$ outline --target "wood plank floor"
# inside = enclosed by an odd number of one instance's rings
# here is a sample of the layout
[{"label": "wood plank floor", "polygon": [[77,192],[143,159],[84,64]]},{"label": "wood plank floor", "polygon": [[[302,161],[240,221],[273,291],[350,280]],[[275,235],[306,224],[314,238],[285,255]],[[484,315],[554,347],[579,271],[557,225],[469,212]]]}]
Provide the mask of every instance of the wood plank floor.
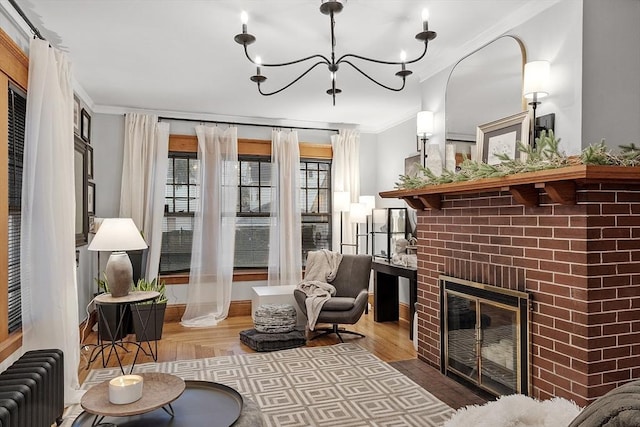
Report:
[{"label": "wood plank floor", "polygon": [[[345,341],[355,343],[371,352],[384,361],[388,362],[449,405],[456,408],[469,404],[483,403],[486,399],[441,374],[438,370],[417,359],[413,345],[409,338],[409,323],[401,321],[378,323],[373,321],[373,314],[370,310],[369,314],[364,314],[358,323],[347,328],[365,334],[365,338],[347,334],[342,335]],[[158,362],[162,362],[211,357],[255,352],[239,341],[239,331],[253,328],[252,316],[239,316],[228,318],[211,328],[185,328],[177,322],[168,322],[164,324],[163,338],[158,342]],[[92,344],[96,343],[97,333],[92,331],[84,341],[81,352],[81,360],[78,372],[81,385],[91,368],[103,368],[101,356],[87,367]],[[334,334],[314,340],[308,341],[306,346],[320,346],[338,344],[339,340]],[[130,353],[120,352],[122,364],[131,364],[135,353],[135,347],[129,344]],[[140,353],[136,363],[153,362],[151,357]],[[106,366],[113,367],[119,366],[113,356]],[[133,340],[135,335],[127,338]]]}]

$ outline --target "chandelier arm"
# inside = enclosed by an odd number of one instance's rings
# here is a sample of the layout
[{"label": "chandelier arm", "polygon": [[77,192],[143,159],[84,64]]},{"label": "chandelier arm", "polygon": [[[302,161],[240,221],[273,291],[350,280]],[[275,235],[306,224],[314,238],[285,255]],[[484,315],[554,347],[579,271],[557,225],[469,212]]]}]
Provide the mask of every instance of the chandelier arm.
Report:
[{"label": "chandelier arm", "polygon": [[[324,56],[325,55],[319,54],[314,54],[306,57],[291,61],[282,63],[262,63],[258,66],[265,67],[275,67],[286,66],[300,63],[315,58],[321,58],[325,64],[329,65],[330,63],[329,59]],[[253,64],[258,65],[250,56],[248,53],[247,46],[248,45],[244,44],[244,50],[246,58]]]},{"label": "chandelier arm", "polygon": [[262,91],[259,83],[258,84],[258,90],[261,95],[265,96],[269,96],[277,94],[290,87],[301,79],[312,70],[319,65],[323,65],[325,63],[322,61],[318,61],[295,79],[285,86],[275,91],[271,92],[264,92]]},{"label": "chandelier arm", "polygon": [[401,61],[387,61],[370,58],[355,54],[345,54],[340,57],[336,63],[339,64],[342,62],[349,62],[344,59],[349,57],[356,58],[361,60],[370,62],[375,63],[387,65],[396,65],[409,64],[417,62],[423,58],[427,54],[428,42],[424,42],[424,49],[421,55],[416,58],[412,60],[408,60],[403,62]]},{"label": "chandelier arm", "polygon": [[398,88],[393,88],[384,84],[379,82],[373,78],[368,75],[363,71],[355,65],[349,61],[344,60],[343,63],[348,64],[365,77],[374,83],[388,90],[394,91],[398,92],[403,90],[405,86],[406,81],[405,77],[402,77],[402,86]]}]

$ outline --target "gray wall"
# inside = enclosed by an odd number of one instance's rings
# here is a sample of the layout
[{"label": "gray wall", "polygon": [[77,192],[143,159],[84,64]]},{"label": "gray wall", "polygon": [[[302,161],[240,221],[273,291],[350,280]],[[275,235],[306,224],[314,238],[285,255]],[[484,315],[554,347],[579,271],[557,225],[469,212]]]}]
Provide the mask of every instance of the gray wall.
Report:
[{"label": "gray wall", "polygon": [[631,143],[640,144],[640,0],[616,0],[612,1],[594,0],[584,0],[584,9],[582,91],[582,122],[583,146],[597,143],[604,138],[611,149]]}]

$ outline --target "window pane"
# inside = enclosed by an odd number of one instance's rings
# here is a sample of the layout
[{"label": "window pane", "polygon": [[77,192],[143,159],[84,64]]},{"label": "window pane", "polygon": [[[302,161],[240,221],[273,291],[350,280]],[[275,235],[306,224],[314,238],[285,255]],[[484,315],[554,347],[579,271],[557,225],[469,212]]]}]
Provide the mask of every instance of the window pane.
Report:
[{"label": "window pane", "polygon": [[272,163],[264,161],[266,162],[260,162],[260,184],[263,186],[270,186],[271,184],[271,164]]},{"label": "window pane", "polygon": [[199,170],[199,165],[200,163],[198,159],[194,158],[190,158],[189,161],[189,183],[192,184],[196,184],[198,180]]},{"label": "window pane", "polygon": [[308,170],[307,173],[307,187],[312,188],[317,188],[318,186],[318,171]]},{"label": "window pane", "polygon": [[239,268],[264,267],[268,266],[269,217],[252,218],[244,217],[238,217],[236,220],[235,256],[234,267]]},{"label": "window pane", "polygon": [[324,249],[330,249],[329,230],[329,222],[317,222],[315,221],[324,219],[328,221],[328,217],[321,217],[315,216],[311,217],[303,215],[302,220],[302,237],[303,263],[306,263],[307,255],[309,251]]},{"label": "window pane", "polygon": [[272,188],[270,187],[264,187],[260,189],[261,205],[261,212],[265,213],[269,213],[270,211]]},{"label": "window pane", "polygon": [[183,213],[188,212],[188,205],[187,198],[176,198],[175,201],[175,212],[179,212]]},{"label": "window pane", "polygon": [[307,186],[307,175],[306,171],[302,165],[301,163],[300,180],[300,187],[302,188],[306,188]]},{"label": "window pane", "polygon": [[188,184],[189,180],[189,172],[188,159],[184,158],[176,158],[174,162],[174,178],[175,184]]},{"label": "window pane", "polygon": [[165,200],[165,212],[169,212],[171,213],[175,212],[173,203],[173,199],[167,198]]},{"label": "window pane", "polygon": [[177,197],[186,198],[188,195],[188,186],[186,185],[176,185],[175,187],[174,185],[175,195]]},{"label": "window pane", "polygon": [[163,221],[163,227],[162,244],[160,262],[160,273],[166,273],[189,271],[191,258],[193,227],[194,218],[190,216],[184,217],[165,217]]},{"label": "window pane", "polygon": [[328,188],[330,183],[329,182],[329,175],[327,171],[320,171],[318,176],[319,180],[319,187],[322,188]]},{"label": "window pane", "polygon": [[259,185],[259,161],[242,161],[240,170],[241,172],[240,181],[242,185]]},{"label": "window pane", "polygon": [[318,191],[317,208],[316,212],[321,213],[329,213],[329,191],[330,190],[322,189]]}]

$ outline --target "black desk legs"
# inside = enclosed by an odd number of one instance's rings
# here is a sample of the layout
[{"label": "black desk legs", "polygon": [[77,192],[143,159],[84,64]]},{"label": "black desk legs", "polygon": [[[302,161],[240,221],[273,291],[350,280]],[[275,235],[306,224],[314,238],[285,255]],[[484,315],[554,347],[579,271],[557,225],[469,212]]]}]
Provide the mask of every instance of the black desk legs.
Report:
[{"label": "black desk legs", "polygon": [[397,321],[399,317],[399,294],[398,277],[380,272],[375,272],[374,281],[374,319],[376,322],[393,321]]},{"label": "black desk legs", "polygon": [[[395,321],[399,320],[399,276],[384,273],[379,271],[374,271],[374,318],[375,322]],[[409,278],[409,289],[410,299],[409,304],[410,308],[409,329],[409,336],[412,341],[413,338],[413,327],[414,315],[416,311],[417,293],[417,281]]]}]

